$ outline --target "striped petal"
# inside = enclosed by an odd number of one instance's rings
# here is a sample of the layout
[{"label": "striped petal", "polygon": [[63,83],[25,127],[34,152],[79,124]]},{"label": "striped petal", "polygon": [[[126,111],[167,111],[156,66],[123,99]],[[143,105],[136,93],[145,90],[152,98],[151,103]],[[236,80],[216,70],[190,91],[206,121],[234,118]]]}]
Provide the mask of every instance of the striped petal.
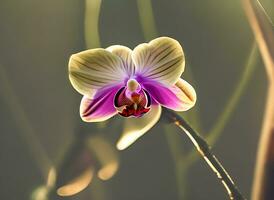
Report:
[{"label": "striped petal", "polygon": [[176,111],[185,111],[193,107],[196,101],[196,93],[193,87],[188,83],[184,80],[180,78],[178,82],[173,86],[167,87],[167,86],[160,83],[155,82],[151,81],[143,83],[143,87],[147,90],[154,100],[163,106]]},{"label": "striped petal", "polygon": [[175,40],[171,38],[165,37],[161,37],[151,41],[151,42],[138,45],[133,51],[132,57],[135,65],[137,69],[137,73],[136,74],[144,78],[152,79],[160,82],[164,84],[172,85],[176,83],[179,79],[184,70],[185,60],[183,51],[181,45]]},{"label": "striped petal", "polygon": [[124,70],[122,61],[117,55],[113,54],[107,50],[98,48],[99,49],[94,49],[88,50],[75,54],[70,57],[69,64],[69,77],[72,84],[75,89],[80,93],[90,98],[96,93],[97,89],[123,82],[126,75]]},{"label": "striped petal", "polygon": [[121,137],[118,141],[116,146],[119,150],[123,150],[127,148],[128,147],[149,130],[157,123],[160,117],[161,113],[161,106],[157,104],[158,105],[153,105],[152,104],[151,109],[148,113],[143,116],[139,118],[131,117],[133,118],[125,118],[125,120],[123,132]]},{"label": "striped petal", "polygon": [[93,99],[91,99],[85,96],[82,99],[80,107],[80,115],[83,121],[90,122],[97,122],[104,121],[110,118],[116,114],[117,112],[114,106],[114,99],[115,95],[117,92],[121,87],[121,85],[117,85],[112,87],[102,89],[95,94]]},{"label": "striped petal", "polygon": [[135,66],[132,60],[132,50],[127,47],[120,45],[115,45],[108,47],[107,50],[116,55],[122,60],[122,64],[125,71],[129,78],[131,76],[135,73]]}]

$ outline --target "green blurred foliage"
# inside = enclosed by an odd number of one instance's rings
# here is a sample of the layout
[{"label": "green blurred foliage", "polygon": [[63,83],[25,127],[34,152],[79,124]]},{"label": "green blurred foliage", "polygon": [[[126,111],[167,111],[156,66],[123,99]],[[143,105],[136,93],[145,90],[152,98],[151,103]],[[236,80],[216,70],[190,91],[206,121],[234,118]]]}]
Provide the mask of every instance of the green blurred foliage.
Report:
[{"label": "green blurred foliage", "polygon": [[[30,145],[37,146],[37,142],[42,146],[44,152],[54,164],[60,163],[69,146],[78,137],[79,117],[78,110],[81,97],[71,88],[67,75],[67,63],[70,55],[87,48],[87,37],[94,37],[92,32],[86,32],[89,24],[85,14],[87,3],[83,1],[62,0],[58,1],[10,0],[1,0],[0,5],[0,23],[1,27],[0,48],[0,62],[5,72],[5,80],[1,77],[0,92],[1,125],[0,144],[1,180],[0,199],[29,199],[33,190],[45,182],[43,173]],[[210,0],[204,1],[195,0],[189,1],[174,0],[170,1],[158,0],[151,1],[151,7],[142,8],[140,4],[146,1],[110,0],[101,1],[98,25],[98,42],[93,45],[105,47],[115,44],[122,44],[131,47],[148,40],[156,35],[173,37],[182,43],[186,56],[186,71],[183,77],[194,85],[198,95],[197,106],[183,116],[199,111],[202,131],[206,133],[213,127],[241,78],[252,48],[254,39],[239,0],[223,1]],[[175,165],[181,155],[175,152],[190,152],[192,147],[187,137],[175,137],[179,150],[170,148],[163,132],[162,125],[158,125],[126,151],[121,152],[121,167],[117,175],[112,180],[98,185],[106,191],[105,199],[179,199],[177,183],[184,185],[182,192],[187,194],[188,199],[226,199],[223,189],[214,176],[200,160],[188,170],[186,174],[176,174]],[[253,76],[231,117],[213,149],[232,175],[245,195],[249,198],[254,166],[256,147],[260,129],[266,88],[265,74],[261,60],[258,58]],[[14,102],[25,114],[23,124],[29,123],[37,140],[26,137],[24,128],[18,119],[18,109],[10,102]],[[153,15],[155,24],[149,32],[143,31],[139,7],[144,20]],[[65,199],[87,199],[94,194],[95,181],[88,189],[75,196]],[[107,126],[104,135],[108,135],[113,142],[119,137],[119,126]],[[273,19],[273,1],[263,0],[262,3]],[[168,127],[168,134],[176,135],[179,130]],[[7,83],[13,94],[12,96],[3,83]],[[144,15],[147,10],[152,9],[153,14]],[[96,127],[90,125],[90,132],[96,131]],[[186,175],[188,179],[179,179]],[[179,166],[185,166],[183,161]],[[191,78],[185,74],[192,74]]]}]

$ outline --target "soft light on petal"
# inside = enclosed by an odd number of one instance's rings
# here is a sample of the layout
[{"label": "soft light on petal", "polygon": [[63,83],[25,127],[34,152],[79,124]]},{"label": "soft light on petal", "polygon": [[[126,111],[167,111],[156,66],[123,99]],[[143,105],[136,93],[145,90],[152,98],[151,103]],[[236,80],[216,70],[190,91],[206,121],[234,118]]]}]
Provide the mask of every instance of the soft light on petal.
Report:
[{"label": "soft light on petal", "polygon": [[172,85],[176,83],[180,77],[184,70],[185,63],[184,54],[181,45],[175,40],[171,38],[167,37],[161,37],[151,41],[151,42],[138,45],[133,51],[133,61],[136,67],[137,73],[139,75],[142,77],[152,79],[160,82],[164,84]]},{"label": "soft light on petal", "polygon": [[[174,91],[178,99],[180,99],[181,103],[181,106],[178,108],[174,110],[178,111],[185,111],[191,108],[195,105],[197,98],[195,90],[188,82],[180,78],[178,82],[174,85],[177,87]],[[178,88],[179,90],[176,89]]]},{"label": "soft light on petal", "polygon": [[57,189],[57,194],[61,196],[70,196],[78,193],[87,187],[91,181],[93,176],[94,170],[88,168],[82,175],[76,178],[67,184]]},{"label": "soft light on petal", "polygon": [[193,87],[188,83],[184,80],[180,78],[178,82],[173,86],[167,87],[165,85],[155,82],[151,81],[145,82],[143,84],[144,88],[149,92],[154,100],[163,106],[176,111],[185,111],[191,108],[195,105],[196,99],[196,93]]},{"label": "soft light on petal", "polygon": [[116,114],[117,112],[114,106],[114,97],[117,92],[120,88],[121,86],[117,85],[112,87],[106,88],[101,90],[96,93],[93,99],[84,96],[82,99],[80,106],[80,115],[83,121],[90,122],[99,122],[104,121],[110,118]]},{"label": "soft light on petal", "polygon": [[49,188],[46,186],[40,186],[38,187],[32,192],[31,196],[31,200],[49,200],[48,195],[49,197]]},{"label": "soft light on petal", "polygon": [[55,179],[56,179],[55,188],[58,195],[63,196],[68,196],[73,195],[85,189],[91,181],[94,173],[95,167],[95,160],[94,155],[87,147],[84,140],[80,139],[73,143],[67,154],[58,168],[59,171],[52,173],[57,175]]},{"label": "soft light on petal", "polygon": [[123,66],[122,60],[118,56],[113,54],[107,50],[98,48],[99,49],[94,49],[88,50],[75,54],[70,57],[69,64],[69,78],[74,88],[80,93],[91,98],[96,90],[104,87],[123,82],[126,75]]},{"label": "soft light on petal", "polygon": [[114,45],[109,47],[105,50],[107,50],[114,54],[118,56],[122,61],[123,66],[126,73],[129,77],[133,75],[135,72],[135,66],[132,60],[132,50],[127,47],[120,45]]},{"label": "soft light on petal", "polygon": [[105,165],[99,170],[97,174],[100,179],[106,181],[104,180],[108,180],[114,176],[117,171],[119,167],[119,166],[118,162],[112,161],[114,162],[110,162]]},{"label": "soft light on petal", "polygon": [[125,120],[124,129],[121,137],[118,141],[117,145],[116,145],[119,150],[123,150],[130,146],[133,143],[150,129],[157,123],[160,117],[161,113],[161,106],[159,105],[153,105],[152,104],[151,109],[148,113],[143,116],[139,118],[131,117],[133,118],[126,118]]},{"label": "soft light on petal", "polygon": [[117,171],[118,171],[119,165],[119,159],[117,151],[114,146],[110,144],[106,139],[102,137],[96,136],[97,137],[93,137],[88,141],[88,145],[92,150],[95,154],[100,163],[100,169],[98,170],[97,175],[101,180],[107,180],[114,176]]}]

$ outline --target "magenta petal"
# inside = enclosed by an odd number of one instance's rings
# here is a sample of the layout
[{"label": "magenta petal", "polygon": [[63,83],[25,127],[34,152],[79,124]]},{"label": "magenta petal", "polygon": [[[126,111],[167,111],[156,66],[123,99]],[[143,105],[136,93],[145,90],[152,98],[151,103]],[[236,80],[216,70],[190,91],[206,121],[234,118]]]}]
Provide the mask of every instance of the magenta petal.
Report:
[{"label": "magenta petal", "polygon": [[80,109],[80,113],[81,117],[84,121],[91,122],[97,122],[104,121],[115,115],[117,112],[114,106],[114,99],[115,95],[117,92],[121,87],[121,85],[116,85],[116,86],[105,88],[101,90],[96,93],[93,99],[90,99],[84,96],[81,102]]},{"label": "magenta petal", "polygon": [[168,87],[158,82],[154,81],[144,81],[142,84],[143,86],[148,92],[152,97],[154,101],[155,101],[163,106],[176,111],[183,111],[187,110],[193,106],[193,104],[191,105],[186,97],[186,96],[182,90],[178,87],[176,85]]}]

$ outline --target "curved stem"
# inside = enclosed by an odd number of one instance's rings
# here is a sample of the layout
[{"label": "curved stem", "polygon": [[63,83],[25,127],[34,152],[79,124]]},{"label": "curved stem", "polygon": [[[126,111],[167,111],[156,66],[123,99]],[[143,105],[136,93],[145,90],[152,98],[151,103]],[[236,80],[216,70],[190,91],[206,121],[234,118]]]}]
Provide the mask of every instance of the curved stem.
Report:
[{"label": "curved stem", "polygon": [[85,39],[86,47],[89,48],[97,48],[101,46],[100,43],[99,24],[99,19],[101,3],[101,0],[86,0],[85,5],[86,3],[85,10],[84,28],[85,34]]},{"label": "curved stem", "polygon": [[144,35],[145,39],[148,41],[158,36],[154,18],[153,13],[152,3],[151,0],[137,0],[138,11],[141,25]]},{"label": "curved stem", "polygon": [[273,81],[274,79],[274,28],[273,30],[274,25],[261,4],[259,0],[242,0],[243,6],[252,29],[257,43],[259,47],[262,58],[264,62],[269,81]]},{"label": "curved stem", "polygon": [[209,146],[205,140],[197,133],[191,127],[186,121],[175,112],[164,108],[163,112],[165,117],[170,121],[176,125],[187,134],[187,135],[196,148],[197,150],[204,159],[208,165],[216,175],[221,182],[224,186],[231,200],[243,200],[245,199],[242,195],[225,169],[212,152]]},{"label": "curved stem", "polygon": [[272,185],[273,181],[273,176],[270,175],[273,174],[273,148],[274,144],[273,140],[274,132],[274,103],[273,105],[274,97],[274,30],[273,28],[274,26],[270,18],[261,4],[258,0],[242,0],[242,4],[259,48],[261,55],[265,65],[264,65],[268,79],[268,85],[267,98],[265,106],[262,128],[258,147],[255,170],[252,192],[252,199],[273,199]]},{"label": "curved stem", "polygon": [[31,155],[36,163],[38,168],[41,172],[42,175],[45,180],[47,179],[48,172],[52,165],[52,162],[37,136],[36,132],[29,119],[27,114],[24,109],[22,104],[19,99],[15,91],[6,71],[4,67],[0,63],[0,90],[5,93],[2,95],[3,99],[7,106],[10,111],[10,114],[14,121],[14,124],[18,126],[18,132],[22,138],[26,145],[29,150],[30,155]]},{"label": "curved stem", "polygon": [[177,190],[179,199],[182,200],[186,199],[187,195],[186,183],[187,173],[187,169],[184,164],[184,159],[181,158],[184,157],[184,152],[181,144],[182,144],[179,137],[181,136],[179,135],[173,134],[169,134],[169,132],[173,132],[173,128],[171,131],[171,127],[170,127],[166,125],[164,127],[166,139],[169,147],[170,152],[174,165],[175,176],[177,184]]},{"label": "curved stem", "polygon": [[[241,77],[240,76],[239,82],[236,86],[236,88],[233,93],[224,107],[224,109],[218,119],[214,126],[213,126],[206,137],[209,144],[214,144],[219,137],[225,126],[231,117],[234,112],[235,108],[236,108],[241,97],[246,89],[251,78],[254,73],[256,65],[256,63],[258,60],[258,49],[256,43],[254,42],[252,46],[250,54],[244,70]],[[186,164],[190,165],[198,159],[197,155],[195,151],[196,150],[192,150],[189,154],[186,159]]]}]

